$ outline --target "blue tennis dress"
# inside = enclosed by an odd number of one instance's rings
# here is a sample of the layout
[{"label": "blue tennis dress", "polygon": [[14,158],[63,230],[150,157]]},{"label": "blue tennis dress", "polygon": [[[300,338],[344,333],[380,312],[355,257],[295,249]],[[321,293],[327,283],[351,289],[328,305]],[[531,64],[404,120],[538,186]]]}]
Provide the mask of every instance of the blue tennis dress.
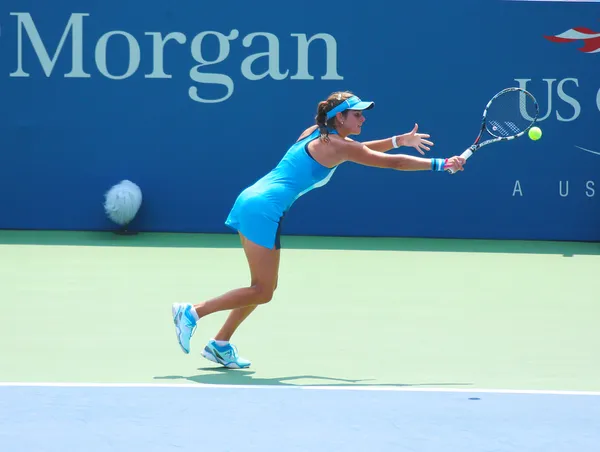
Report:
[{"label": "blue tennis dress", "polygon": [[[308,144],[319,137],[318,127],[313,133],[291,146],[277,166],[271,171],[252,185],[243,190],[237,198],[229,214],[225,224],[239,232],[248,239],[262,246],[270,249],[280,247],[279,240],[281,219],[297,199],[306,193],[318,187],[325,185],[331,178],[337,167],[329,168],[322,165],[312,158],[308,151]],[[330,134],[337,133],[330,130]]]}]

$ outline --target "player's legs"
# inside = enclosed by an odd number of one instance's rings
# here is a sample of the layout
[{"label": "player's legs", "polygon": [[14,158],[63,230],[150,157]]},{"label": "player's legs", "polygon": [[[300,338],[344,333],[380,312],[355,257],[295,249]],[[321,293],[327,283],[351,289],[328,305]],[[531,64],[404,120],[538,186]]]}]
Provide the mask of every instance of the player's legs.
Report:
[{"label": "player's legs", "polygon": [[243,237],[242,243],[250,267],[251,279],[249,286],[235,289],[212,299],[194,305],[188,304],[173,304],[172,312],[178,341],[184,353],[190,353],[190,341],[195,331],[198,320],[203,317],[212,313],[229,309],[234,311],[222,329],[223,337],[231,336],[244,319],[252,312],[257,305],[269,302],[272,298],[275,289],[278,273],[280,252],[277,244],[270,249],[257,244]]},{"label": "player's legs", "polygon": [[[215,340],[222,341],[229,341],[234,333],[242,322],[256,309],[257,305],[250,305],[232,310],[225,322],[215,337]],[[257,269],[253,267],[253,263],[250,258],[251,250],[250,252],[246,251],[251,274],[251,286],[257,284],[261,275],[257,273]],[[280,255],[280,249],[275,249],[275,268],[276,266],[275,281],[273,287],[273,292],[276,290],[277,286]],[[244,236],[240,234],[241,241],[244,248],[246,250],[248,241]]]},{"label": "player's legs", "polygon": [[268,249],[254,243],[249,240],[245,240],[244,249],[249,265],[251,273],[251,283],[249,286],[232,290],[212,299],[194,305],[194,309],[199,319],[200,318],[218,311],[229,310],[263,304],[269,302],[272,298],[277,278],[279,262],[279,250],[275,248]]},{"label": "player's legs", "polygon": [[246,367],[251,364],[247,361],[238,359],[236,348],[229,343],[229,339],[240,325],[258,305],[270,302],[277,284],[280,250],[279,239],[281,222],[274,222],[268,211],[270,207],[269,201],[259,196],[240,196],[226,223],[239,232],[251,275],[250,285],[232,290],[214,298],[194,305],[188,304],[173,304],[173,317],[180,345],[185,353],[190,352],[190,341],[199,319],[215,312],[227,310],[232,311],[218,335],[208,343],[202,354],[207,358],[230,367]]},{"label": "player's legs", "polygon": [[[216,337],[209,341],[202,352],[202,356],[209,360],[229,368],[239,369],[250,367],[251,361],[239,357],[237,348],[228,341],[241,323],[253,312],[257,305],[270,301],[276,287],[280,252],[279,248],[267,249],[248,240],[240,234],[251,272],[251,282],[249,288],[237,289],[217,298],[196,306],[196,311],[200,318],[203,309],[207,309],[207,312],[215,312],[210,304],[222,303],[225,307],[227,302],[238,302],[240,306],[234,307]],[[253,289],[255,292],[243,291],[244,289]],[[241,305],[242,301],[247,304]]]}]

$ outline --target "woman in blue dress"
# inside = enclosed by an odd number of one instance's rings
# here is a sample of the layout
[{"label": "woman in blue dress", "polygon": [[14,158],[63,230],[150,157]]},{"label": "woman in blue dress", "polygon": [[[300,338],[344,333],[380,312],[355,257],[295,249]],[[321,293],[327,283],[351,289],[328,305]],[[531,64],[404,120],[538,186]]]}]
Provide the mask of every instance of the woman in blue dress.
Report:
[{"label": "woman in blue dress", "polygon": [[206,315],[225,310],[232,310],[220,331],[207,343],[202,352],[205,358],[229,368],[248,368],[251,362],[239,356],[237,349],[229,340],[239,326],[257,306],[270,301],[277,286],[280,255],[280,230],[282,218],[299,197],[329,181],[340,164],[350,162],[368,166],[406,171],[442,171],[448,168],[463,170],[464,159],[457,156],[446,159],[427,158],[398,154],[386,154],[389,150],[403,146],[416,148],[422,155],[433,145],[428,134],[419,134],[417,124],[411,132],[382,139],[363,143],[350,139],[349,135],[359,135],[365,120],[363,112],[374,107],[374,102],[363,101],[352,93],[346,91],[333,93],[317,106],[316,124],[306,129],[289,149],[275,168],[239,194],[225,223],[238,232],[250,267],[251,279],[249,286],[232,290],[215,298],[196,304],[173,304],[172,311],[178,340],[183,352],[190,353],[190,341],[199,320]]}]

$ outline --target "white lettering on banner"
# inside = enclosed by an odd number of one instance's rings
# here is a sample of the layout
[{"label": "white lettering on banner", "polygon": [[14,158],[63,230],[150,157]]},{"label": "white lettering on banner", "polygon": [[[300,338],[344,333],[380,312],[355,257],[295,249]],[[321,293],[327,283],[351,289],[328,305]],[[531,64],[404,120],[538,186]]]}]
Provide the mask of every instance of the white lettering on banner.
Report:
[{"label": "white lettering on banner", "polygon": [[[251,45],[255,37],[260,36],[267,38],[268,46],[268,51],[263,53],[259,53],[249,56],[242,61],[241,70],[243,75],[249,80],[260,80],[268,75],[277,80],[282,80],[286,78],[289,72],[289,70],[282,74],[279,70],[279,41],[277,37],[270,33],[252,33],[244,38],[242,42],[243,46],[249,48]],[[251,67],[252,63],[258,59],[266,56],[268,60],[268,70],[262,74],[253,74]]]},{"label": "white lettering on banner", "polygon": [[594,187],[595,185],[594,181],[587,181],[586,186],[586,196],[591,198],[595,196],[595,191]]},{"label": "white lettering on banner", "polygon": [[71,78],[88,78],[92,76],[83,70],[83,17],[90,14],[78,13],[71,14],[70,18],[52,59],[50,57],[47,51],[30,14],[28,13],[10,13],[10,15],[17,16],[17,70],[9,75],[12,77],[28,77],[31,75],[24,71],[22,58],[23,54],[23,29],[29,38],[29,39],[41,65],[47,77],[50,77],[52,73],[57,60],[61,52],[68,34],[71,32],[72,46],[72,68],[70,72],[64,75],[64,77]]},{"label": "white lettering on banner", "polygon": [[563,194],[563,181],[559,181],[559,193],[561,197],[568,197],[569,189],[569,183],[570,182],[566,181],[566,190]]},{"label": "white lettering on banner", "polygon": [[[211,73],[205,73],[198,70],[202,67],[217,64],[223,61],[229,56],[230,48],[230,41],[238,38],[239,34],[238,30],[232,30],[228,36],[223,35],[222,33],[210,31],[203,32],[195,36],[191,44],[191,51],[193,59],[200,64],[194,67],[190,71],[190,78],[194,81],[200,83],[224,85],[227,89],[227,94],[220,98],[214,100],[201,98],[198,94],[198,88],[194,86],[189,88],[189,95],[192,100],[205,103],[218,103],[226,100],[233,94],[234,86],[233,80],[228,75]],[[202,52],[202,42],[205,37],[210,35],[215,36],[219,43],[219,53],[214,61],[208,61],[204,59]]]},{"label": "white lettering on banner", "polygon": [[[555,80],[553,79],[543,79],[547,82],[548,98],[548,111],[546,115],[542,117],[541,111],[537,120],[540,121],[546,120],[549,116],[551,112],[552,104],[552,85]],[[525,109],[523,103],[520,103],[520,112],[524,119],[532,122],[533,118]],[[519,84],[519,88],[527,90],[527,82],[531,81],[531,79],[515,79]]]},{"label": "white lettering on banner", "polygon": [[[338,60],[336,39],[331,34],[319,33],[309,37],[305,34],[295,33],[289,35],[297,39],[293,50],[297,52],[297,72],[290,76],[290,70],[280,69],[280,40],[275,34],[264,32],[253,32],[242,38],[241,45],[246,48],[251,48],[257,38],[266,38],[267,50],[263,52],[255,52],[245,57],[240,64],[240,74],[247,79],[256,81],[269,77],[274,80],[315,80],[309,71],[310,56],[309,49],[317,41],[322,41],[325,46],[325,74],[321,76],[321,80],[343,80],[343,76],[339,75],[337,69]],[[230,75],[206,70],[209,66],[214,66],[225,61],[229,57],[232,43],[240,37],[240,31],[233,29],[227,35],[217,31],[204,31],[191,38],[189,50],[192,58],[198,64],[189,69],[189,77],[196,84],[188,88],[188,95],[192,100],[202,103],[220,103],[230,98],[234,91],[234,80]],[[72,52],[71,59],[71,70],[63,77],[74,78],[91,78],[93,75],[84,71],[84,17],[90,17],[90,13],[71,13],[59,42],[51,56],[29,12],[11,12],[17,21],[17,69],[8,76],[13,77],[30,77],[29,68],[25,68],[23,63],[24,41],[28,39],[46,76],[51,77],[67,39],[71,39]],[[122,30],[112,30],[102,35],[95,45],[94,62],[100,75],[115,80],[122,80],[133,76],[139,71],[143,46],[134,35]],[[165,71],[165,54],[169,40],[181,45],[188,43],[188,37],[180,32],[172,32],[164,36],[159,32],[145,32],[144,35],[151,38],[152,46],[152,72],[143,76],[149,79],[172,79],[173,75]],[[126,68],[122,70],[108,68],[109,52],[115,46],[127,46],[128,55]],[[268,70],[256,74],[252,69],[253,64],[261,58],[266,58]],[[217,46],[216,57],[206,58],[202,45],[215,45],[215,37]],[[220,97],[214,96],[215,87],[225,87],[225,94]],[[211,90],[205,90],[210,86],[216,86]],[[215,53],[211,47],[211,56]]]},{"label": "white lettering on banner", "polygon": [[167,42],[174,40],[180,44],[185,44],[187,39],[183,33],[177,32],[172,32],[163,38],[162,33],[156,32],[146,32],[145,36],[152,36],[153,40],[153,72],[145,75],[145,78],[160,79],[171,79],[172,75],[164,73],[164,48]]},{"label": "white lettering on banner", "polygon": [[[591,198],[595,197],[595,181],[591,180],[585,181],[585,193],[584,191],[586,197]],[[563,183],[561,180],[559,183],[559,193],[561,197],[569,197],[569,181],[565,181],[565,186],[563,189]]]},{"label": "white lettering on banner", "polygon": [[[128,78],[134,74],[139,67],[141,58],[141,52],[139,44],[135,38],[129,33],[122,31],[112,31],[101,36],[97,43],[95,51],[95,58],[98,69],[102,75],[108,78],[116,80],[120,80]],[[108,41],[111,37],[118,35],[125,36],[129,45],[129,51],[128,66],[127,71],[121,76],[113,75],[108,71],[106,53],[107,51]]]},{"label": "white lettering on banner", "polygon": [[600,88],[597,93],[596,100],[597,107],[600,112]]},{"label": "white lettering on banner", "polygon": [[[555,113],[558,120],[562,122],[568,122],[575,121],[581,114],[581,105],[576,98],[566,93],[564,85],[568,82],[572,83],[577,87],[579,87],[579,81],[575,78],[566,78],[559,81],[556,91],[560,99],[571,106],[574,111],[572,116],[565,118],[557,109]],[[553,102],[553,85],[558,79],[543,79],[547,86],[547,112],[544,114],[540,111],[538,122],[548,119],[552,112]],[[519,87],[523,89],[528,89],[526,84],[533,79],[514,79],[519,83]],[[525,109],[523,104],[520,104],[521,114],[526,120],[531,120],[532,118]],[[536,96],[539,103],[540,101],[539,96]]]},{"label": "white lettering on banner", "polygon": [[518,193],[522,198],[523,194],[520,182],[518,179],[515,183],[512,196],[514,197],[514,196]]},{"label": "white lettering on banner", "polygon": [[574,110],[574,114],[569,118],[563,118],[557,110],[556,114],[558,121],[566,122],[573,121],[579,117],[581,112],[581,107],[579,102],[574,98],[566,94],[564,90],[564,84],[567,82],[573,82],[579,88],[579,83],[577,79],[573,78],[568,78],[560,81],[557,87],[557,92],[560,99],[572,106]]},{"label": "white lettering on banner", "polygon": [[324,41],[326,46],[326,74],[321,78],[324,80],[342,80],[343,78],[337,72],[337,43],[334,37],[324,33],[320,33],[307,40],[306,34],[290,34],[298,38],[298,72],[290,78],[294,80],[313,80],[314,78],[308,71],[309,56],[308,49],[311,42],[316,39],[320,39]]},{"label": "white lettering on banner", "polygon": [[[560,180],[562,181],[558,181],[558,195],[563,198],[567,198],[573,196],[570,192],[571,184],[569,180],[564,181]],[[588,198],[595,198],[595,180],[588,180],[583,183],[585,188],[583,194]],[[522,197],[524,196],[522,186],[520,180],[516,180],[513,187],[512,197],[518,196]],[[581,182],[578,182],[574,185],[577,187],[581,187]],[[577,188],[575,195],[579,194],[581,197],[581,192]]]}]

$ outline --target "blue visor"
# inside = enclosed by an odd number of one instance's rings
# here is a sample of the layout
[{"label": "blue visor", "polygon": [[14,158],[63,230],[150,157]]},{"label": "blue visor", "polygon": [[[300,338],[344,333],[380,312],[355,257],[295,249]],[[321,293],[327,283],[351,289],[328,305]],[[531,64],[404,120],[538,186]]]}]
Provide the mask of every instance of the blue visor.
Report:
[{"label": "blue visor", "polygon": [[335,116],[338,112],[342,112],[348,109],[351,110],[366,110],[370,109],[374,107],[374,102],[362,101],[358,96],[353,96],[340,104],[327,113],[327,118],[328,120]]}]

